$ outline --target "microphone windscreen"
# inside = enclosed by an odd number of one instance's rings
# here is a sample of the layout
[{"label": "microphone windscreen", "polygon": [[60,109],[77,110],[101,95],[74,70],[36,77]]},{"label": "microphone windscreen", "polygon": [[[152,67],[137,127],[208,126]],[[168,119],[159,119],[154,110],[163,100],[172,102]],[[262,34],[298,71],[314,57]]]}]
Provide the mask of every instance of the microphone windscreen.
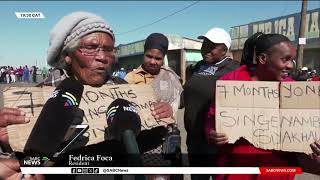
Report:
[{"label": "microphone windscreen", "polygon": [[118,98],[119,99],[114,100],[109,106],[106,113],[106,118],[108,126],[108,133],[114,138],[121,141],[121,137],[125,130],[132,130],[136,136],[140,133],[141,127],[141,121],[140,117],[137,112],[137,109],[128,101],[127,100]]},{"label": "microphone windscreen", "polygon": [[24,148],[24,152],[29,155],[36,154],[52,157],[64,139],[65,135],[73,121],[75,114],[79,109],[79,106],[84,87],[79,82],[72,78],[67,78],[61,82],[47,101],[44,106],[32,130],[30,135]]}]

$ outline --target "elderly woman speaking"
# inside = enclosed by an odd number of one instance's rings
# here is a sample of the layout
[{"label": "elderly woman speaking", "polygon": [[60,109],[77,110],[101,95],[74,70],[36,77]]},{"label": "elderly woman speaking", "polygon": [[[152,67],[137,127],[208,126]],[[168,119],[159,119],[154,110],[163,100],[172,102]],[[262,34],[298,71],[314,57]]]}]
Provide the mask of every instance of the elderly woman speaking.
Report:
[{"label": "elderly woman speaking", "polygon": [[81,84],[97,87],[101,86],[106,82],[107,74],[110,70],[111,65],[114,61],[115,57],[115,47],[114,49],[115,38],[112,30],[106,22],[100,17],[90,13],[84,12],[75,12],[61,19],[55,26],[51,32],[47,60],[49,65],[66,70],[68,76],[76,78]]},{"label": "elderly woman speaking", "polygon": [[[71,125],[82,124],[83,111],[78,108],[83,91],[83,85],[89,85],[95,87],[99,87],[107,82],[111,70],[111,66],[115,59],[115,38],[112,30],[105,20],[95,14],[84,12],[74,12],[62,18],[54,27],[50,33],[50,37],[47,60],[49,65],[58,68],[62,68],[67,76],[57,87],[51,96],[45,104],[29,137],[24,150],[27,153],[44,155],[50,158],[56,156],[56,152],[61,148],[61,144],[67,131]],[[93,153],[101,149],[105,149],[100,153],[108,153],[112,154],[112,148],[117,152],[121,152],[121,146],[112,145],[102,142],[91,146],[81,148],[81,153]]]}]

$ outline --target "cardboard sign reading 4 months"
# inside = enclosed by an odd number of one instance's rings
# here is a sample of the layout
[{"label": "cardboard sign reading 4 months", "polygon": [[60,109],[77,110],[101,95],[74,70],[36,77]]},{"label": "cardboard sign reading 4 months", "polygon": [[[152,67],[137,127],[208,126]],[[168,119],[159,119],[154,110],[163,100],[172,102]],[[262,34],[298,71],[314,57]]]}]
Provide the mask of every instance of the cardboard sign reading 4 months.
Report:
[{"label": "cardboard sign reading 4 months", "polygon": [[[104,136],[105,128],[107,125],[105,112],[111,102],[118,98],[122,98],[128,100],[136,107],[141,118],[142,129],[149,129],[175,122],[174,120],[168,118],[156,121],[151,114],[150,107],[155,100],[154,92],[151,86],[147,85],[130,85],[126,84],[124,85],[105,85],[99,88],[94,88],[89,86],[85,86],[81,101],[79,107],[84,110],[84,115],[85,113],[83,124],[88,124],[90,127],[85,135],[89,137],[89,141],[87,145],[98,143],[104,140]],[[8,129],[10,144],[15,151],[22,151],[36,121],[45,103],[55,89],[54,87],[45,87],[41,88],[37,87],[11,87],[4,90],[4,103],[5,107],[17,107],[25,111],[30,118],[30,123],[26,124],[14,125],[9,126]]]},{"label": "cardboard sign reading 4 months", "polygon": [[297,152],[311,153],[312,151],[309,145],[315,141],[320,139],[320,82],[270,82],[254,81],[250,82],[246,81],[217,81],[216,90],[216,127],[218,132],[222,132],[227,134],[230,143],[233,143],[241,137],[246,139],[255,146],[264,149],[270,149]]}]

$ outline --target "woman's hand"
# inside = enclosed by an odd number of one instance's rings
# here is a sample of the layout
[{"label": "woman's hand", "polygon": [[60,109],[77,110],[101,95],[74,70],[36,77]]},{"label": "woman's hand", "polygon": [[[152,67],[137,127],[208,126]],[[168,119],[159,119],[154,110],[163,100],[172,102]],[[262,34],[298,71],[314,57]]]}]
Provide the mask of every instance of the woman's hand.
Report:
[{"label": "woman's hand", "polygon": [[315,160],[319,163],[320,163],[320,140],[316,141],[314,143],[310,144],[310,146],[313,152],[311,155],[311,158]]},{"label": "woman's hand", "polygon": [[212,128],[209,132],[208,137],[207,136],[209,144],[223,145],[227,143],[228,143],[228,136],[227,138],[226,134],[222,133],[218,133],[214,130]]},{"label": "woman's hand", "polygon": [[161,119],[171,117],[173,117],[173,110],[170,104],[166,102],[158,102],[154,103],[151,107],[151,111],[154,118],[158,120]]},{"label": "woman's hand", "polygon": [[26,117],[24,112],[16,108],[9,108],[3,107],[5,108],[0,109],[0,142],[8,144],[9,143],[8,138],[7,130],[6,127],[13,124],[22,124],[27,123],[31,120],[30,119]]}]

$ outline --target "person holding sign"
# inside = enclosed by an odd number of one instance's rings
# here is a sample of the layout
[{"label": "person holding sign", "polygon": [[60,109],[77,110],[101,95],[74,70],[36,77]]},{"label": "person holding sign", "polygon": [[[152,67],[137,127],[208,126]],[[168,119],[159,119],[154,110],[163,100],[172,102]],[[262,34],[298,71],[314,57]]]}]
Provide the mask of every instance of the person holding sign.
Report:
[{"label": "person holding sign", "polygon": [[[216,166],[212,164],[216,156],[215,152],[217,148],[215,145],[208,145],[206,141],[204,129],[204,121],[211,102],[214,98],[211,93],[215,91],[215,84],[217,79],[223,75],[234,70],[239,67],[239,63],[231,59],[227,54],[231,44],[231,39],[229,33],[220,28],[211,28],[205,35],[197,37],[203,40],[201,51],[203,59],[193,66],[188,68],[186,72],[189,77],[184,85],[184,103],[185,107],[184,118],[184,123],[187,134],[187,142],[189,162],[191,167],[198,166],[206,167],[209,166]],[[195,175],[191,175],[192,180],[206,180],[210,179],[210,175]]]},{"label": "person holding sign", "polygon": [[[111,67],[115,60],[115,37],[112,29],[104,19],[94,14],[86,12],[74,12],[63,17],[53,28],[50,33],[47,60],[48,64],[54,68],[63,69],[66,77],[57,87],[44,106],[30,135],[27,144],[31,146],[26,150],[34,151],[35,148],[47,155],[53,154],[65,132],[71,125],[77,125],[82,123],[82,118],[77,118],[76,113],[82,111],[78,108],[82,95],[84,85],[88,85],[94,87],[100,87],[106,83],[111,72]],[[38,139],[42,142],[31,141],[43,133],[48,133],[47,138],[49,135],[57,140],[48,139]],[[55,126],[59,126],[60,132],[59,136],[48,132],[50,129],[48,124],[51,124],[51,128]],[[44,144],[50,140],[56,143],[51,147]],[[36,148],[33,142],[37,142],[38,146]],[[56,125],[58,118],[60,124]]]},{"label": "person holding sign", "polygon": [[[179,105],[180,95],[182,91],[182,87],[179,79],[180,79],[172,69],[168,67],[163,65],[165,56],[168,50],[168,41],[167,37],[162,34],[158,33],[151,33],[146,40],[144,47],[144,63],[140,66],[136,70],[129,73],[125,76],[125,80],[130,84],[152,84],[157,93],[163,93],[161,94],[156,94],[160,102],[153,105],[152,111],[155,118],[158,119],[173,117]],[[160,91],[165,88],[164,92]]]},{"label": "person holding sign", "polygon": [[[182,87],[179,78],[173,70],[168,67],[163,65],[165,56],[167,53],[169,43],[167,37],[159,33],[152,33],[147,38],[144,45],[144,61],[142,65],[138,67],[138,69],[127,74],[125,80],[130,84],[151,84],[155,92],[158,102],[154,103],[151,108],[152,114],[156,120],[160,120],[164,118],[170,118],[175,119],[175,114],[178,109]],[[163,140],[167,135],[167,129],[162,126],[148,130],[142,131],[137,138],[141,145],[141,147],[145,152],[142,158],[145,165],[149,165],[145,162],[149,162],[151,166],[159,165],[162,166],[168,166],[168,163],[161,157],[161,153],[167,153],[163,151]],[[150,179],[155,179],[160,178],[169,179],[169,177],[165,175],[156,175],[152,176],[146,176]],[[156,158],[153,154],[158,154],[159,158]],[[177,130],[176,124],[173,129]]]},{"label": "person holding sign", "polygon": [[[71,125],[77,125],[82,123],[83,119],[79,112],[81,111],[79,107],[80,101],[85,84],[94,87],[100,87],[110,81],[111,67],[115,60],[116,49],[115,46],[115,37],[112,29],[106,21],[101,17],[89,12],[73,12],[60,19],[50,32],[47,59],[48,64],[54,68],[63,69],[66,77],[58,86],[45,104],[29,137],[25,147],[24,151],[47,154],[50,159],[52,154],[56,153],[66,133]],[[71,151],[68,146],[67,152],[59,157],[60,161],[56,162],[55,166],[67,166],[69,161],[68,154],[77,155],[82,153],[88,155],[97,155],[95,154],[105,155],[125,153],[122,144],[117,142],[110,144],[106,141],[101,142],[83,147],[85,143],[77,141],[73,144],[81,147]],[[110,165],[104,161],[99,161],[97,166],[106,166]],[[53,180],[58,177],[52,176]],[[50,175],[45,178],[51,178]]]},{"label": "person holding sign", "polygon": [[[288,77],[288,73],[293,69],[293,61],[296,56],[296,49],[293,43],[285,36],[278,34],[270,34],[256,33],[245,42],[241,62],[242,66],[234,71],[227,74],[220,78],[220,80],[256,81],[294,81]],[[214,128],[215,114],[215,103],[213,102],[208,113],[206,128],[208,143],[211,144],[216,144],[220,146],[219,165],[224,166],[269,167],[280,166],[284,167],[292,165],[296,165],[295,153],[277,151],[273,150],[264,150],[255,147],[242,137],[234,143],[236,144],[228,144],[228,137],[222,133],[216,132]],[[268,179],[272,180],[279,179],[293,179],[295,174],[275,175],[237,175],[233,174],[231,175],[217,175],[217,179]],[[311,146],[315,153],[314,156],[319,155],[317,143],[316,143]]]}]

